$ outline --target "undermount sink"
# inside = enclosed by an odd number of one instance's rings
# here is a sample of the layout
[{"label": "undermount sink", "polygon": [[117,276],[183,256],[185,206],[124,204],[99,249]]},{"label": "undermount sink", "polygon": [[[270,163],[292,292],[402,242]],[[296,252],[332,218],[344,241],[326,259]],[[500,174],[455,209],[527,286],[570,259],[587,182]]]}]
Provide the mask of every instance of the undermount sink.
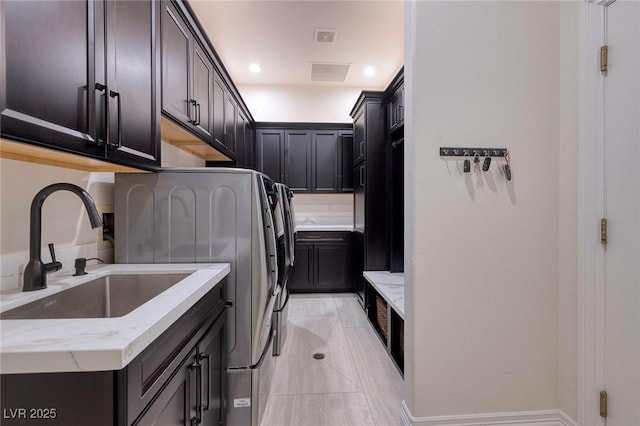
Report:
[{"label": "undermount sink", "polygon": [[179,282],[191,274],[168,274],[114,274],[101,277],[88,282],[7,311],[0,314],[0,319],[6,320],[15,319],[59,319],[82,318],[111,318],[124,316],[143,304]]}]

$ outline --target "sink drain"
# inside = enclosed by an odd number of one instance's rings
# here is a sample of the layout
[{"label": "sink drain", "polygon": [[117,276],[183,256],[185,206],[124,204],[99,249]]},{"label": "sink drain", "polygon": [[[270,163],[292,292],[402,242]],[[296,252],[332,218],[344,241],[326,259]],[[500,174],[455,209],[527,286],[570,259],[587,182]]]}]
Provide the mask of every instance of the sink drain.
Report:
[{"label": "sink drain", "polygon": [[314,355],[313,353],[313,358],[317,360],[321,360],[325,358],[325,354],[321,353],[315,353]]}]

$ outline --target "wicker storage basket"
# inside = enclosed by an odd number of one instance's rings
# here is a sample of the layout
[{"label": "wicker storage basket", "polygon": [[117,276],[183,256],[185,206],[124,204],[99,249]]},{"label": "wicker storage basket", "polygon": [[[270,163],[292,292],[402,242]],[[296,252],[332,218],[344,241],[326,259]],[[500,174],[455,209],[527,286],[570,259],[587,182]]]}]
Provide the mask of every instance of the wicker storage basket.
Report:
[{"label": "wicker storage basket", "polygon": [[387,319],[387,307],[386,302],[380,295],[376,293],[376,317],[378,326],[385,340],[388,338]]}]

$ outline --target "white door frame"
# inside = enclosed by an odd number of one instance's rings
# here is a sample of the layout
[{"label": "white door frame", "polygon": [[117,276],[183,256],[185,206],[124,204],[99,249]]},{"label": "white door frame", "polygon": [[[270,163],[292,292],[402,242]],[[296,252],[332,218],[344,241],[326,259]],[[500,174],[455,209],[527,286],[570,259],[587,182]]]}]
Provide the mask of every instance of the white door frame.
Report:
[{"label": "white door frame", "polygon": [[579,219],[578,242],[579,246],[578,277],[578,425],[583,426],[600,426],[605,424],[599,413],[599,393],[604,387],[604,308],[605,304],[604,269],[605,257],[599,234],[600,219],[605,217],[605,177],[604,76],[599,72],[600,48],[606,41],[605,17],[606,7],[614,1],[588,0],[581,5],[579,82],[580,86],[579,186]]}]

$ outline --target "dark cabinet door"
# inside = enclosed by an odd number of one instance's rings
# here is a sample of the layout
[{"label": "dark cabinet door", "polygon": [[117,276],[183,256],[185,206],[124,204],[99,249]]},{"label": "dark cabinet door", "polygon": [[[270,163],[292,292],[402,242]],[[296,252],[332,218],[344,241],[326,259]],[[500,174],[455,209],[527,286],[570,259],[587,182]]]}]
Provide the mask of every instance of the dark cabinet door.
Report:
[{"label": "dark cabinet door", "polygon": [[366,284],[363,276],[364,266],[364,233],[358,232],[354,232],[352,235],[352,278],[355,291],[363,308],[365,307],[365,292]]},{"label": "dark cabinet door", "polygon": [[365,200],[366,170],[366,163],[362,163],[353,169],[354,203],[354,229],[361,232],[365,232]]},{"label": "dark cabinet door", "polygon": [[289,281],[289,287],[291,291],[313,291],[313,265],[314,245],[297,242],[295,250],[295,264],[292,269]]},{"label": "dark cabinet door", "polygon": [[313,134],[313,154],[312,158],[313,164],[312,170],[314,170],[312,192],[337,192],[338,186],[337,182],[338,170],[338,131],[315,131]]},{"label": "dark cabinet door", "polygon": [[218,74],[216,72],[214,76],[213,97],[213,127],[214,141],[221,146],[225,146],[225,97],[226,89],[223,82]]},{"label": "dark cabinet door", "polygon": [[160,91],[160,71],[159,32],[160,4],[153,1],[122,1],[118,2],[105,2],[107,22],[106,33],[107,87],[109,91],[110,113],[109,124],[111,128],[108,154],[109,158],[129,164],[159,164],[160,152],[159,126],[160,100],[157,95]]},{"label": "dark cabinet door", "polygon": [[246,131],[247,120],[241,110],[238,107],[238,112],[236,126],[236,167],[247,167],[245,156],[246,150],[245,146],[247,142],[247,129]]},{"label": "dark cabinet door", "polygon": [[339,132],[338,145],[338,192],[353,192],[353,176],[352,172],[353,160],[353,132]]},{"label": "dark cabinet door", "polygon": [[285,170],[284,183],[295,192],[310,192],[312,185],[312,169],[311,165],[312,151],[312,131],[299,131],[287,130],[285,133]]},{"label": "dark cabinet door", "polygon": [[284,157],[284,131],[280,130],[275,130],[261,129],[256,132],[257,142],[256,140],[257,154],[258,170],[266,174],[273,180],[277,182],[284,182],[284,172],[283,161]]},{"label": "dark cabinet door", "polygon": [[317,243],[314,247],[314,259],[315,279],[314,285],[316,290],[323,291],[348,291],[352,290],[352,281],[350,275],[349,243]]},{"label": "dark cabinet door", "polygon": [[198,344],[198,359],[201,366],[202,379],[201,381],[202,389],[201,391],[202,395],[201,416],[203,425],[217,426],[226,424],[225,408],[223,403],[226,383],[225,379],[226,359],[226,351],[224,345],[224,314],[211,327],[206,333]]},{"label": "dark cabinet door", "polygon": [[236,154],[236,128],[237,110],[237,106],[235,101],[227,90],[224,97],[224,138],[225,136],[224,144],[232,154]]},{"label": "dark cabinet door", "polygon": [[245,124],[245,145],[244,143],[245,151],[244,158],[245,168],[251,169],[255,169],[255,133],[254,129],[251,125],[251,123],[247,120]]},{"label": "dark cabinet door", "polygon": [[196,423],[199,415],[198,408],[198,399],[199,393],[196,385],[201,384],[201,380],[198,376],[201,372],[201,365],[197,359],[195,350],[190,353],[181,366],[152,403],[144,414],[135,421],[133,425],[140,426],[189,426]]},{"label": "dark cabinet door", "polygon": [[212,115],[214,70],[213,65],[202,48],[198,43],[194,43],[193,56],[193,70],[191,108],[193,120],[192,122],[200,136],[206,141],[211,141],[213,132],[213,119]]},{"label": "dark cabinet door", "polygon": [[93,17],[95,4],[91,1],[6,1],[1,5],[0,24],[2,31],[0,52],[3,71],[0,90],[0,130],[3,136],[71,151],[96,155],[104,155],[104,147],[98,147],[96,139],[95,104],[98,93],[95,89],[95,29]]},{"label": "dark cabinet door", "polygon": [[366,145],[366,139],[365,118],[364,109],[361,109],[357,116],[356,116],[354,120],[353,147],[353,166],[357,165],[365,159]]},{"label": "dark cabinet door", "polygon": [[191,114],[192,106],[190,102],[190,74],[192,35],[186,24],[171,2],[163,2],[162,21],[162,109],[176,120],[186,125],[190,124],[192,120]]}]

